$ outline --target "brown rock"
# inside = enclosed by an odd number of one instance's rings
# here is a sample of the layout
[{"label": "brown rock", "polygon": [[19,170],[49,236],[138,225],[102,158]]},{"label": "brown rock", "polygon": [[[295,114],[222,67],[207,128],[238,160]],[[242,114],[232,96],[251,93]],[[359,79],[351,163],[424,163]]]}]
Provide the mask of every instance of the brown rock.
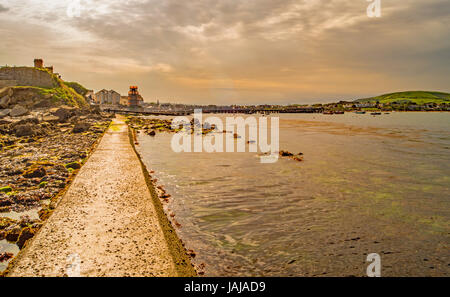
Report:
[{"label": "brown rock", "polygon": [[10,259],[14,256],[14,254],[7,252],[3,252],[5,253],[0,253],[0,262],[2,262],[6,261]]},{"label": "brown rock", "polygon": [[72,131],[74,133],[81,133],[87,131],[90,127],[92,125],[86,122],[79,122],[77,123],[76,123]]},{"label": "brown rock", "polygon": [[5,237],[7,241],[12,242],[16,242],[21,232],[21,231],[20,227],[16,227],[11,230],[7,231],[6,237]]},{"label": "brown rock", "polygon": [[59,121],[59,117],[51,115],[46,115],[48,116],[43,116],[43,118],[42,118],[44,122],[50,122],[48,123],[57,122]]},{"label": "brown rock", "polygon": [[47,220],[50,216],[51,214],[51,210],[49,209],[41,209],[38,213],[40,219],[43,221]]},{"label": "brown rock", "polygon": [[53,115],[58,117],[61,122],[68,120],[72,116],[74,112],[74,108],[69,106],[61,106],[60,108],[56,109],[57,110],[53,112]]},{"label": "brown rock", "polygon": [[9,106],[10,102],[11,101],[9,96],[5,96],[1,98],[0,101],[0,107],[3,108],[7,108]]},{"label": "brown rock", "polygon": [[26,242],[28,240],[34,236],[36,234],[37,230],[37,229],[29,227],[23,228],[18,238],[16,244],[20,247],[18,248],[22,249]]},{"label": "brown rock", "polygon": [[4,110],[0,110],[0,119],[5,117],[9,115],[11,111],[11,109],[2,109]]},{"label": "brown rock", "polygon": [[0,91],[0,98],[1,98],[8,95],[9,97],[10,91],[9,93],[10,89],[9,87],[4,87],[6,88],[1,88]]},{"label": "brown rock", "polygon": [[283,151],[283,150],[279,152],[280,156],[289,157],[293,156],[293,154],[287,151]]},{"label": "brown rock", "polygon": [[22,175],[26,178],[34,178],[43,177],[46,175],[46,171],[45,168],[41,167],[33,168],[33,167],[24,171]]},{"label": "brown rock", "polygon": [[25,115],[29,113],[29,110],[22,106],[18,105],[17,105],[11,110],[10,115],[12,117],[17,117]]},{"label": "brown rock", "polygon": [[24,124],[15,127],[15,135],[19,137],[28,136],[33,136],[37,133],[36,132],[31,124]]}]

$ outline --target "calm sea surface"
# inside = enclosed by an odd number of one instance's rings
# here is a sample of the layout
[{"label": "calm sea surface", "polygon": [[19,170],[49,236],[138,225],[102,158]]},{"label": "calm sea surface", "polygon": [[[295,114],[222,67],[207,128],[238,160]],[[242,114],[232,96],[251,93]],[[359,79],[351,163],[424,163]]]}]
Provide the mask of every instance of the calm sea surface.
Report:
[{"label": "calm sea surface", "polygon": [[182,226],[177,231],[188,247],[196,251],[195,264],[205,264],[206,276],[362,276],[366,274],[366,254],[377,253],[381,256],[382,275],[433,275],[450,276],[450,113],[393,113],[376,116],[347,113],[343,115],[295,114],[273,115],[280,117],[280,149],[304,154],[304,163],[284,158],[273,164],[261,164],[256,153],[174,153],[170,145],[172,134],[162,133],[152,137],[139,133],[139,149],[148,168],[172,196],[166,208]]}]

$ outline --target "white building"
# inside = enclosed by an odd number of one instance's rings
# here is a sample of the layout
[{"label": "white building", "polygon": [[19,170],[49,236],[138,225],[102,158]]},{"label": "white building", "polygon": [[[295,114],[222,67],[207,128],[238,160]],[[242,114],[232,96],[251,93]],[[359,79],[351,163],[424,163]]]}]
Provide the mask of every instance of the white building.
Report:
[{"label": "white building", "polygon": [[113,90],[107,90],[103,89],[95,94],[94,99],[97,104],[99,104],[118,105],[120,103],[121,95],[117,92]]}]

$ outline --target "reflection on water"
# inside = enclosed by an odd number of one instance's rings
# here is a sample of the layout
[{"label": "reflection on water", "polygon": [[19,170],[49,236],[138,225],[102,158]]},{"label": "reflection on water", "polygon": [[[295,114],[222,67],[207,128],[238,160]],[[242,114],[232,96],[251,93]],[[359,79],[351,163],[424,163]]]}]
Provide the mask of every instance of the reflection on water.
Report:
[{"label": "reflection on water", "polygon": [[[18,254],[19,250],[19,248],[15,243],[11,243],[4,239],[5,240],[0,240],[0,249],[1,253],[7,252],[10,253],[14,254],[14,256]],[[12,259],[10,259],[7,261],[0,262],[0,271],[3,271],[7,268],[8,264]]]},{"label": "reflection on water", "polygon": [[181,224],[179,233],[188,246],[197,252],[195,263],[206,263],[206,276],[262,276],[365,275],[367,254],[376,253],[381,255],[382,275],[449,275],[450,269],[449,245],[450,241],[449,209],[450,153],[450,113],[394,113],[376,117],[352,114],[330,116],[314,114],[280,115],[280,149],[304,153],[304,163],[282,158],[274,164],[261,164],[254,153],[173,153],[170,146],[171,134],[158,134],[154,138],[139,133],[140,150],[149,169],[155,170],[155,177],[164,185],[173,198],[167,207]]},{"label": "reflection on water", "polygon": [[9,211],[11,212],[0,213],[0,217],[6,217],[11,219],[20,221],[23,217],[27,217],[31,219],[32,220],[39,220],[39,215],[38,213],[41,208],[35,208],[33,209],[21,212]]}]

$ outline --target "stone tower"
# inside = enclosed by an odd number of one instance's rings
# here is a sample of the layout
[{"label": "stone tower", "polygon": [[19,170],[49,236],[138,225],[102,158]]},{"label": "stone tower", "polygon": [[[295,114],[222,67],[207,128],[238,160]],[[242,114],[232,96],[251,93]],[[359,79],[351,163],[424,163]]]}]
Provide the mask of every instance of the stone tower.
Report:
[{"label": "stone tower", "polygon": [[138,87],[136,86],[130,86],[130,89],[128,95],[128,103],[129,107],[138,107],[139,105],[139,96]]},{"label": "stone tower", "polygon": [[44,66],[43,59],[34,59],[34,67],[37,68],[44,68]]}]

